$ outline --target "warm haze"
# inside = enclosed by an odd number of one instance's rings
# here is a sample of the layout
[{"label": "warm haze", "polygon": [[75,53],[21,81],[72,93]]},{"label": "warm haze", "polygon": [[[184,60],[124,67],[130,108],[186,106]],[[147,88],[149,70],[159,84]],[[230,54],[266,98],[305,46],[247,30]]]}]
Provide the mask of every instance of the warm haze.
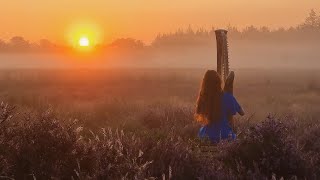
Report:
[{"label": "warm haze", "polygon": [[218,179],[236,180],[240,179],[311,180],[320,179],[320,4],[320,0],[0,0],[0,179],[11,180],[29,179],[98,180],[213,180]]},{"label": "warm haze", "polygon": [[79,0],[71,0],[67,1],[59,0],[12,0],[8,1],[2,0],[0,3],[0,38],[8,40],[13,36],[18,35],[22,36],[29,40],[34,41],[45,38],[57,43],[70,45],[70,38],[68,32],[70,26],[81,23],[93,25],[100,29],[99,41],[108,42],[115,38],[122,37],[130,37],[142,40],[146,42],[151,42],[158,33],[175,31],[179,28],[184,28],[190,25],[197,27],[211,28],[211,26],[220,27],[224,27],[230,24],[239,27],[243,27],[249,25],[276,27],[286,27],[293,26],[300,22],[304,19],[306,13],[312,8],[316,8],[320,7],[320,1],[316,0],[238,0],[201,0],[197,1],[189,0],[177,0],[173,1],[169,0],[150,1],[150,0],[119,1],[93,0],[95,1]]}]

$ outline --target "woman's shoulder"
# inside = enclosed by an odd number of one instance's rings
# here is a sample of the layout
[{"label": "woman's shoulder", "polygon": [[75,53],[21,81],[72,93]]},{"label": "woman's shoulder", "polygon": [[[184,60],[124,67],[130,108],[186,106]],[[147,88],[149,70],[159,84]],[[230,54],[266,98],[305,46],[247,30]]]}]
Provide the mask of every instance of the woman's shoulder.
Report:
[{"label": "woman's shoulder", "polygon": [[229,104],[233,103],[237,101],[235,97],[234,98],[233,94],[225,92],[223,95],[223,99],[222,100],[224,104]]},{"label": "woman's shoulder", "polygon": [[234,99],[234,98],[233,94],[232,94],[228,92],[224,92],[223,94],[223,98],[226,99]]}]

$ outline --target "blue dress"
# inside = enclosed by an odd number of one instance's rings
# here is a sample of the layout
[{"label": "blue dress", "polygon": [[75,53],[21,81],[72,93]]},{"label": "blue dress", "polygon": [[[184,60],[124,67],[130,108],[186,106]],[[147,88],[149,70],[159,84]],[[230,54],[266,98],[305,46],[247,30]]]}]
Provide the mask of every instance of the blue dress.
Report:
[{"label": "blue dress", "polygon": [[233,95],[229,93],[224,93],[222,97],[222,112],[220,121],[214,124],[207,125],[200,128],[199,135],[200,139],[209,138],[213,143],[217,143],[221,140],[230,138],[231,139],[236,139],[236,135],[233,131],[228,121],[228,115],[236,115],[237,112],[240,112],[241,108],[239,104]]}]

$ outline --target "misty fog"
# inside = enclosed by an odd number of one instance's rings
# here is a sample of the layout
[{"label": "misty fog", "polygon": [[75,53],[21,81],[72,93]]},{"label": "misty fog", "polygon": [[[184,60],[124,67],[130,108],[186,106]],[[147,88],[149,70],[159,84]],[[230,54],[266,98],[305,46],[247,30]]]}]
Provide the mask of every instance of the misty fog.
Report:
[{"label": "misty fog", "polygon": [[[96,55],[98,56],[52,54],[48,53],[38,54],[40,53],[4,53],[0,54],[0,68],[62,68],[111,68],[115,67],[150,68],[215,68],[216,64],[216,45],[215,39],[211,39],[212,43],[206,46],[184,47],[179,47],[155,48],[151,47],[143,49],[138,52],[130,52],[126,51],[115,53]],[[316,68],[320,67],[320,44],[311,43],[284,43],[242,42],[229,40],[229,53],[231,69],[244,68]]]}]

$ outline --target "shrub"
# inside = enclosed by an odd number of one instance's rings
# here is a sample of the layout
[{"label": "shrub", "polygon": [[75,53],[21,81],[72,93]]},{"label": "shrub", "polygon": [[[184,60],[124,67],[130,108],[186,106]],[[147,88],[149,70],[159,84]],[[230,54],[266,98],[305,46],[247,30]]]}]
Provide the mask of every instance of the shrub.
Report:
[{"label": "shrub", "polygon": [[133,135],[125,135],[123,131],[118,131],[120,130],[112,131],[109,127],[107,130],[103,128],[102,133],[97,135],[92,132],[92,137],[87,139],[81,139],[82,151],[78,154],[79,162],[79,166],[77,170],[78,177],[82,177],[93,179],[145,179],[147,174],[147,169],[149,165],[153,161],[148,161],[143,157],[142,144],[139,138],[138,138]]},{"label": "shrub", "polygon": [[189,176],[191,179],[195,179],[196,175],[195,159],[191,146],[180,138],[172,136],[156,141],[150,139],[146,139],[145,143],[146,153],[144,156],[148,159],[152,159],[153,163],[149,166],[148,171],[150,175],[161,178],[164,173],[167,177],[171,177],[174,179],[184,179]]},{"label": "shrub", "polygon": [[164,104],[156,104],[149,107],[142,115],[140,119],[141,123],[146,127],[154,132],[156,132],[159,134],[163,134],[163,136],[169,135],[173,131],[176,136],[179,136],[185,140],[192,139],[196,136],[193,135],[197,134],[199,127],[195,122],[193,118],[194,113],[192,108],[188,106],[176,104],[162,105]]},{"label": "shrub", "polygon": [[43,114],[34,116],[27,116],[21,121],[11,122],[2,128],[1,133],[1,138],[2,142],[0,145],[2,159],[2,163],[5,163],[6,169],[2,169],[2,175],[11,176],[17,179],[23,179],[29,176],[34,176],[43,179],[47,179],[55,176],[58,177],[70,177],[73,173],[73,168],[76,162],[75,151],[77,145],[76,142],[76,135],[72,127],[64,126],[49,112]]},{"label": "shrub", "polygon": [[221,143],[221,148],[222,160],[227,168],[231,168],[235,173],[243,177],[250,174],[255,174],[257,173],[271,178],[271,175],[274,174],[279,177],[289,178],[294,176],[303,177],[306,175],[306,164],[303,158],[303,154],[297,147],[295,142],[289,136],[286,126],[281,122],[269,116],[265,121],[248,129],[240,139],[232,143]]},{"label": "shrub", "polygon": [[146,168],[153,161],[145,161],[142,157],[141,144],[139,139],[132,135],[124,135],[123,131],[119,131],[113,132],[109,129],[97,135],[92,132],[91,136],[86,133],[79,131],[83,128],[77,126],[77,122],[63,122],[57,119],[55,115],[49,111],[42,114],[26,115],[23,120],[18,119],[7,124],[1,127],[0,136],[1,140],[0,149],[0,176],[11,177],[18,179],[32,178],[45,179],[57,178],[66,179],[74,178],[111,179],[144,179],[146,174]]},{"label": "shrub", "polygon": [[307,161],[308,161],[309,172],[308,174],[313,177],[309,177],[315,179],[316,179],[320,177],[320,135],[320,129],[319,125],[314,125],[314,126],[307,128],[306,128],[304,133],[301,137],[300,139],[300,143],[304,152],[305,152]]},{"label": "shrub", "polygon": [[181,106],[176,107],[164,105],[150,108],[151,115],[143,116],[142,122],[149,118],[160,123],[155,128],[139,128],[134,133],[110,128],[92,131],[81,127],[79,121],[63,121],[50,111],[39,113],[14,114],[10,106],[1,103],[0,108],[0,148],[0,177],[6,177],[18,179],[26,179],[34,177],[38,179],[148,179],[156,178],[177,179],[267,179],[277,177],[289,178],[294,177],[316,179],[319,175],[320,158],[319,154],[320,146],[319,139],[320,135],[318,126],[309,127],[299,139],[299,143],[291,137],[293,131],[287,128],[295,129],[292,122],[286,121],[290,125],[285,125],[280,121],[270,117],[258,124],[252,124],[249,128],[241,127],[244,131],[235,142],[222,142],[218,145],[204,144],[210,150],[205,152],[201,143],[194,138],[198,129],[196,125],[192,123],[192,112],[190,108]]}]

